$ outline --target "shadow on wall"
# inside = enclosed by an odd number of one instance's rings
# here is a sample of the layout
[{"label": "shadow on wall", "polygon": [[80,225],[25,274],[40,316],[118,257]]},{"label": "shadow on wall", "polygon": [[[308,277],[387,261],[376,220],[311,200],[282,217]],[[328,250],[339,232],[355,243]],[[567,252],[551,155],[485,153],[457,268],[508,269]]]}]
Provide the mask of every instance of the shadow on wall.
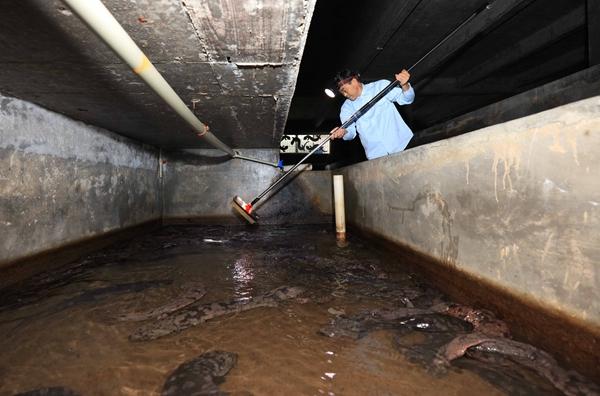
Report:
[{"label": "shadow on wall", "polygon": [[223,153],[216,155],[211,155],[204,153],[197,153],[192,149],[188,150],[184,149],[180,151],[174,151],[168,152],[169,156],[177,156],[179,160],[187,164],[192,165],[202,166],[209,165],[220,165],[232,160],[232,157],[227,154]]},{"label": "shadow on wall", "polygon": [[[259,222],[263,224],[310,224],[333,223],[332,185],[331,173],[327,171],[299,171],[289,176],[282,187],[277,189],[259,202],[256,209],[261,218]],[[273,178],[271,184],[277,181],[283,175],[281,174]],[[268,188],[270,184],[264,186],[263,191]]]}]

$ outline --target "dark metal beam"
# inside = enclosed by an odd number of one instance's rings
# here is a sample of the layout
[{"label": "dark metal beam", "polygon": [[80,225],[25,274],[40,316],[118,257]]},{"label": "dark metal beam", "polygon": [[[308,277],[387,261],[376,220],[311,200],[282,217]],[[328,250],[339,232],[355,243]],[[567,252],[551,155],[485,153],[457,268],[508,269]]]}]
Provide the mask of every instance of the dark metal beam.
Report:
[{"label": "dark metal beam", "polygon": [[362,72],[368,68],[381,52],[389,41],[400,28],[422,0],[408,0],[404,1],[393,1],[389,3],[383,8],[377,23],[370,23],[371,30],[365,32],[361,32],[361,38],[355,50],[356,54],[365,54],[363,63],[358,66],[358,70]]},{"label": "dark metal beam", "polygon": [[491,58],[464,73],[464,77],[460,78],[459,85],[466,86],[481,79],[486,77],[505,66],[509,65],[555,42],[569,33],[581,26],[585,23],[585,11],[583,5],[556,20],[555,22],[541,29],[511,46],[499,52]]},{"label": "dark metal beam", "polygon": [[[581,43],[581,46],[562,51],[553,58],[537,64],[533,67],[528,68],[527,70],[513,76],[518,86],[526,86],[547,79],[569,70],[577,66],[585,63],[586,56],[585,45]],[[585,66],[579,68],[585,68]]]},{"label": "dark metal beam", "polygon": [[451,137],[499,123],[522,117],[558,106],[594,96],[600,92],[600,64],[592,67],[509,98],[463,115],[448,121],[416,132],[410,147],[412,147]]},{"label": "dark metal beam", "polygon": [[418,74],[418,78],[420,79],[440,67],[458,51],[466,45],[478,35],[486,30],[490,28],[519,7],[525,6],[533,0],[496,0],[491,3],[489,9],[485,9],[476,16],[456,33],[439,47],[436,52],[426,59],[420,64],[419,69],[413,74]]},{"label": "dark metal beam", "polygon": [[[416,85],[415,90],[420,93],[425,95],[429,93],[434,96],[429,96],[415,103],[414,117],[417,121],[421,120],[421,125],[431,125],[454,117],[458,114],[473,110],[475,99],[480,105],[474,107],[481,107],[495,100],[499,100],[519,93],[545,83],[569,72],[585,66],[585,47],[583,46],[563,51],[558,51],[558,55],[541,62],[528,69],[505,78],[495,78],[482,81],[466,88],[462,88],[458,86],[451,87],[451,79],[434,79],[427,83],[426,87],[420,91]],[[437,92],[446,91],[446,95],[452,95],[453,99],[445,102],[442,107],[435,101],[437,88]],[[442,85],[447,84],[445,89]]]},{"label": "dark metal beam", "polygon": [[516,81],[513,78],[507,77],[486,81],[482,81],[467,87],[462,87],[458,78],[436,78],[427,82],[427,84],[420,90],[419,83],[415,83],[415,90],[418,92],[419,98],[426,96],[453,95],[479,95],[502,94],[509,94],[514,93],[518,86]]},{"label": "dark metal beam", "polygon": [[600,1],[596,0],[587,0],[587,14],[588,36],[588,56],[589,66],[600,64]]}]

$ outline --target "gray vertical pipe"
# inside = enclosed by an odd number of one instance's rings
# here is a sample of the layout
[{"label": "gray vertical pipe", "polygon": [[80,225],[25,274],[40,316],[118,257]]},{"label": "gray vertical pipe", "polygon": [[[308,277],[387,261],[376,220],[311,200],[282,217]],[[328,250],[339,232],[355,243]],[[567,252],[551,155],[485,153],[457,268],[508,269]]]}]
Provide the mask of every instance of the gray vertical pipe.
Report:
[{"label": "gray vertical pipe", "polygon": [[179,115],[203,138],[214,147],[223,151],[234,158],[237,154],[228,146],[221,141],[209,131],[207,126],[201,122],[185,104],[127,33],[100,0],[62,0],[126,63]]}]

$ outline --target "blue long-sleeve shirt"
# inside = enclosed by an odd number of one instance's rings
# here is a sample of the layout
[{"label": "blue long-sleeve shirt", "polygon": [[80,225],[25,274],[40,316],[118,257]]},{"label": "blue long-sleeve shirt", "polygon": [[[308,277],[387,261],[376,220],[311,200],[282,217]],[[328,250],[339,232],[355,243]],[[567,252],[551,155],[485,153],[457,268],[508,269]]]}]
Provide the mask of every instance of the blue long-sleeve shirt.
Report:
[{"label": "blue long-sleeve shirt", "polygon": [[[347,133],[343,136],[343,140],[353,140],[358,132],[368,160],[404,150],[408,144],[413,134],[396,109],[393,102],[403,105],[412,103],[416,95],[412,86],[406,92],[397,87],[393,89],[358,120],[347,128]],[[353,101],[347,99],[341,107],[340,118],[343,124],[353,114],[391,82],[386,80],[381,80],[364,85],[361,95]]]}]

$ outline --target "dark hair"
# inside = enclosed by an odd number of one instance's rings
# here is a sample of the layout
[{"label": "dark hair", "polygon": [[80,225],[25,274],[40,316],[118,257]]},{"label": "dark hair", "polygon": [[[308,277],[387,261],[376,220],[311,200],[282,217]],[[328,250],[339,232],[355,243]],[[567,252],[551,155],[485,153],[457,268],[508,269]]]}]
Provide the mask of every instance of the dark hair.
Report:
[{"label": "dark hair", "polygon": [[344,69],[336,73],[336,74],[333,79],[335,84],[337,85],[342,81],[353,77],[360,81],[360,74],[356,71],[348,69]]}]

